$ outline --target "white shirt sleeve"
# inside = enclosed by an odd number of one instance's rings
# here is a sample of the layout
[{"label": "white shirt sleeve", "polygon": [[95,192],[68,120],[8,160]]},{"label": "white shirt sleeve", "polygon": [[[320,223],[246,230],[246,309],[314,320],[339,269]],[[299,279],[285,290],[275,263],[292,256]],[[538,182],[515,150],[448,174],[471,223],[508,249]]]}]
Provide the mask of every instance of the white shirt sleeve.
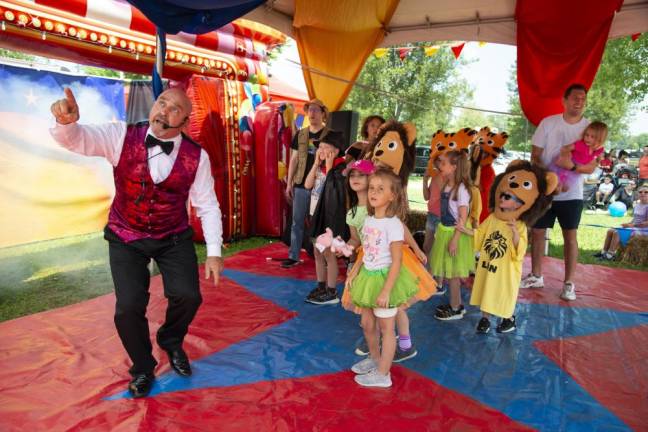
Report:
[{"label": "white shirt sleeve", "polygon": [[547,123],[544,118],[538,126],[532,137],[532,141],[531,139],[532,146],[538,147],[544,149],[546,148],[547,133],[546,128],[547,130]]},{"label": "white shirt sleeve", "polygon": [[209,158],[205,150],[201,150],[200,160],[194,181],[190,189],[189,196],[191,203],[195,208],[197,214],[200,218],[204,236],[207,247],[207,256],[221,256],[222,236],[222,217],[219,205],[214,189],[214,180],[211,171],[211,167]]},{"label": "white shirt sleeve", "polygon": [[398,241],[404,241],[404,230],[403,225],[399,218],[390,218],[390,219],[387,231],[387,237],[388,244]]},{"label": "white shirt sleeve", "polygon": [[113,166],[117,166],[122,149],[127,127],[125,122],[116,122],[94,125],[82,125],[75,123],[64,125],[57,123],[55,127],[50,128],[50,134],[59,145],[73,152],[87,156],[98,156],[106,158]]},{"label": "white shirt sleeve", "polygon": [[470,203],[470,195],[466,187],[462,184],[460,184],[457,190],[457,207],[461,207],[463,206],[468,207]]}]

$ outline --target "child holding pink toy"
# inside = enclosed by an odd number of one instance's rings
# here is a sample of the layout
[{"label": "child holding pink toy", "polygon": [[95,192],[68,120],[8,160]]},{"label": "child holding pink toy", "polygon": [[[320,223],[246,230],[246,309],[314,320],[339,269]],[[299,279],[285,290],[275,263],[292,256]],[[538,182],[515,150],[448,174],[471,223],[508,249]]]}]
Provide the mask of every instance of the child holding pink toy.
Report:
[{"label": "child holding pink toy", "polygon": [[[341,132],[331,130],[319,144],[313,166],[305,180],[304,186],[308,189],[320,186],[317,195],[317,202],[313,205],[312,216],[311,237],[313,238],[317,285],[308,295],[305,301],[309,303],[321,305],[339,303],[336,285],[339,271],[336,254],[332,251],[330,246],[338,236],[343,240],[349,239],[349,231],[345,222],[346,206],[346,192],[345,179],[342,172],[345,167],[343,154],[345,147],[343,136]],[[324,234],[323,240],[328,236],[330,230],[330,242],[326,248],[318,248],[316,239]]]}]

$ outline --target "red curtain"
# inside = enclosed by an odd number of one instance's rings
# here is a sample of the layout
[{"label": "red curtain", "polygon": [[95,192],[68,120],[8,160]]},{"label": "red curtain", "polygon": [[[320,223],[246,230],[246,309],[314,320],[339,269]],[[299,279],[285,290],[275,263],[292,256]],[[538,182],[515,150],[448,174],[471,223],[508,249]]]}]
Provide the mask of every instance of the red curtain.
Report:
[{"label": "red curtain", "polygon": [[563,108],[561,101],[564,90],[572,83],[581,83],[590,88],[599,66],[615,12],[621,7],[623,0],[592,1],[588,0],[526,0],[516,2],[517,33],[518,83],[521,107],[529,120],[536,125],[546,116],[562,112]]}]

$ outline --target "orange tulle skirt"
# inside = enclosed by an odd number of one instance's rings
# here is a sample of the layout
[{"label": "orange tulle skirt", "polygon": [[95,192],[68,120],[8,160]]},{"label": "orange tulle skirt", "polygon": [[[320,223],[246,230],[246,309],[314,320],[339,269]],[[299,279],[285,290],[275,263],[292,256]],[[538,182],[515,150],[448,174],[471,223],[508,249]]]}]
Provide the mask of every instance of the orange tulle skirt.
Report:
[{"label": "orange tulle skirt", "polygon": [[[403,244],[402,265],[417,279],[417,291],[413,298],[408,302],[409,306],[419,301],[424,301],[428,299],[437,292],[437,283],[424,266],[419,260],[409,246]],[[347,310],[360,314],[362,309],[352,302],[350,288],[351,290],[351,283],[359,271],[363,263],[363,258],[364,254],[362,248],[359,248],[355,263],[349,272],[345,282],[345,286],[342,297],[342,306]]]}]

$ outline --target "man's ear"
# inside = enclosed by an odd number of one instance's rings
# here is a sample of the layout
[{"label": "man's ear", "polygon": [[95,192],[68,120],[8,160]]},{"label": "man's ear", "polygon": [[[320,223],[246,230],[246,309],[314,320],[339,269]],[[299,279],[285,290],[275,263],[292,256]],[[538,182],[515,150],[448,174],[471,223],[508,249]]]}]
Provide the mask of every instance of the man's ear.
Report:
[{"label": "man's ear", "polygon": [[557,187],[559,182],[559,179],[557,175],[553,172],[549,171],[546,176],[547,188],[545,195],[549,195],[553,193]]},{"label": "man's ear", "polygon": [[417,131],[416,130],[416,126],[412,123],[407,122],[403,125],[406,131],[407,139],[408,140],[407,145],[410,146],[413,144],[416,138]]}]

